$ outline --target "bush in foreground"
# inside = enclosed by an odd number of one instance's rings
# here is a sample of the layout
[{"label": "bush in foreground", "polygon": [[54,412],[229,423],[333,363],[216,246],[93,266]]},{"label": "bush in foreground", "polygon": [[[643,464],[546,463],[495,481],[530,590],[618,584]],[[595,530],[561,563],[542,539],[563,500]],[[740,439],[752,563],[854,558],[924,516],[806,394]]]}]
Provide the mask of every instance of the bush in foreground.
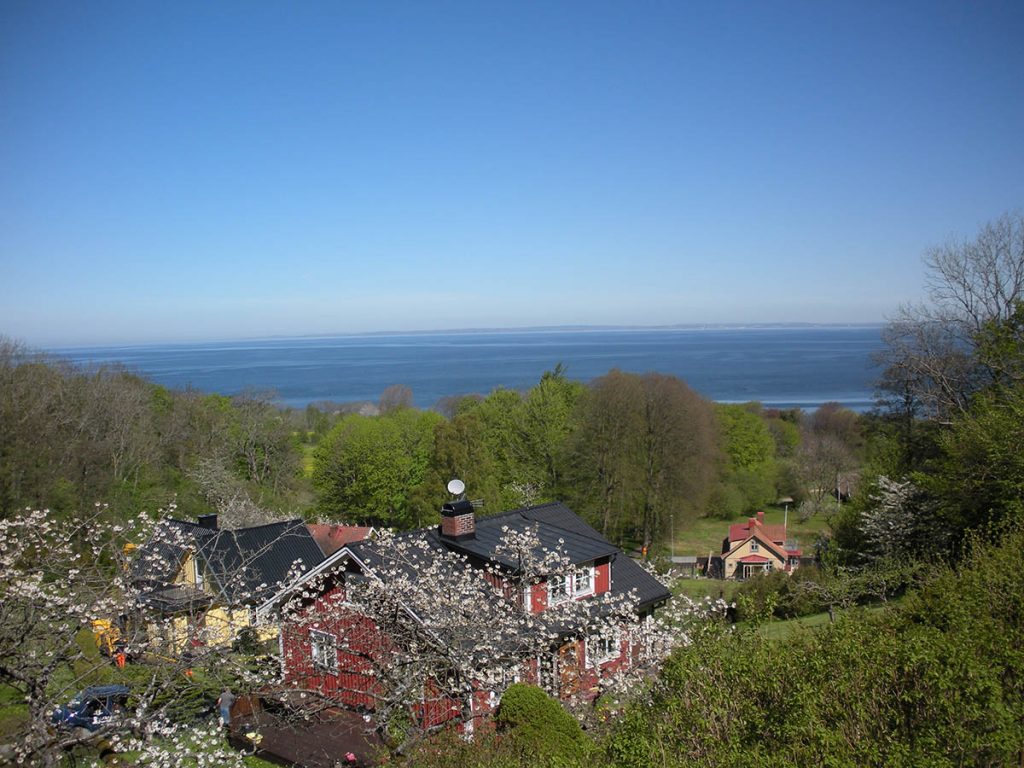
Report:
[{"label": "bush in foreground", "polygon": [[901,606],[879,612],[851,611],[832,627],[796,635],[785,644],[771,643],[754,632],[731,632],[723,628],[674,653],[648,697],[632,706],[605,742],[608,758],[616,766],[905,765],[909,766],[1018,765],[1024,749],[1024,573],[1017,567],[1024,531],[1008,531],[998,546],[976,545],[959,570],[941,569]]}]

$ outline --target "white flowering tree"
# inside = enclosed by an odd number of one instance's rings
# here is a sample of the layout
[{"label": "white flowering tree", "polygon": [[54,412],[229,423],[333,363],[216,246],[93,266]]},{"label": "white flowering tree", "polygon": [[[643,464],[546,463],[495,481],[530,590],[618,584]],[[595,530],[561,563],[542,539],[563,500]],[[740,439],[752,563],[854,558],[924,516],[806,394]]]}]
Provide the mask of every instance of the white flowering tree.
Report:
[{"label": "white flowering tree", "polygon": [[[581,599],[564,599],[535,614],[524,607],[524,593],[534,585],[554,583],[572,573],[573,565],[562,548],[542,548],[535,527],[517,530],[506,527],[489,563],[474,562],[425,535],[383,535],[360,550],[361,568],[347,571],[341,599],[333,604],[323,602],[330,574],[304,582],[283,607],[283,624],[298,637],[312,630],[335,634],[338,654],[362,665],[361,680],[372,679],[373,727],[397,739],[394,745],[401,752],[432,730],[452,723],[472,724],[474,718],[489,711],[509,684],[528,674],[551,693],[558,693],[560,653],[571,643],[587,637],[591,643],[629,641],[631,664],[600,679],[599,686],[624,690],[657,666],[677,644],[687,642],[687,627],[712,613],[710,606],[675,597],[653,617],[639,618],[635,594],[609,593]],[[325,692],[311,685],[304,690],[288,689],[310,708],[331,706],[338,690]],[[432,719],[426,712],[425,698],[442,703],[448,712]],[[365,617],[366,622],[335,622],[341,615]],[[367,642],[367,623],[371,624],[376,645]]]},{"label": "white flowering tree", "polygon": [[[241,760],[226,744],[214,720],[196,718],[203,709],[210,708],[222,684],[243,685],[256,682],[228,648],[196,645],[188,655],[169,655],[166,646],[155,644],[154,638],[165,636],[168,618],[140,614],[140,591],[132,571],[133,546],[148,539],[155,526],[144,515],[119,525],[106,522],[103,508],[89,514],[57,521],[47,510],[25,512],[0,521],[0,689],[9,705],[4,737],[0,739],[0,764],[59,765],[69,750],[80,749],[95,756],[100,748],[115,752],[132,751],[137,764],[175,766],[188,754],[202,765],[214,760],[220,766]],[[115,683],[129,686],[127,708],[117,717],[93,731],[56,725],[52,713],[88,686]],[[94,639],[93,621],[106,620],[120,632],[115,657],[101,654]]]},{"label": "white flowering tree", "polygon": [[936,501],[922,488],[909,479],[895,480],[880,475],[877,482],[877,488],[871,496],[869,508],[862,514],[861,525],[866,547],[865,555],[873,560],[889,558],[896,559],[927,552],[938,552],[948,545],[949,539],[948,527],[939,519]]}]

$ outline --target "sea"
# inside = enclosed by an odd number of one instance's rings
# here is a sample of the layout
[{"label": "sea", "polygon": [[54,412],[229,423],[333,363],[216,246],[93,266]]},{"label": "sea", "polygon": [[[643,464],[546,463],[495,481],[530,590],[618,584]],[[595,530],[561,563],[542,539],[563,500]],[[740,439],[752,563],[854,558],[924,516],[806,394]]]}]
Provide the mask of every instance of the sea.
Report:
[{"label": "sea", "polygon": [[765,407],[813,409],[831,400],[861,412],[873,407],[872,386],[880,371],[872,365],[872,354],[882,348],[880,325],[832,326],[802,326],[629,329],[557,329],[369,334],[216,342],[58,348],[47,351],[84,368],[117,363],[163,386],[232,395],[248,390],[274,393],[280,405],[299,408],[315,402],[377,402],[386,386],[410,386],[416,406],[430,408],[447,396],[489,392],[498,387],[523,391],[537,383],[543,373],[561,364],[568,376],[586,383],[614,369],[637,373],[656,372],[678,376],[703,396],[722,403],[760,401]]}]

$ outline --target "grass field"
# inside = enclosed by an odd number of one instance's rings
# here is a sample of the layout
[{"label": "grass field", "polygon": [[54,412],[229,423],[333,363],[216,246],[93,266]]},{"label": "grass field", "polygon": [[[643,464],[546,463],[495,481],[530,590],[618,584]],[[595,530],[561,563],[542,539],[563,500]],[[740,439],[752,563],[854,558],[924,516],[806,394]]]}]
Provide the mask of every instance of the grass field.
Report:
[{"label": "grass field", "polygon": [[[700,518],[685,527],[680,523],[673,535],[674,550],[672,554],[705,556],[720,553],[723,538],[727,535],[729,525],[745,521],[749,515],[727,521],[709,518]],[[802,523],[798,519],[791,506],[788,517],[788,530],[789,538],[795,538],[800,546],[808,550],[820,533],[830,531],[827,521],[819,514]],[[766,524],[780,524],[784,523],[785,511],[783,507],[773,506],[764,508]]]},{"label": "grass field", "polygon": [[[805,630],[813,630],[818,629],[829,624],[828,612],[821,613],[785,620],[772,620],[758,627],[758,632],[767,639],[775,641],[785,640],[794,633]],[[898,600],[891,600],[886,604],[876,604],[848,609],[854,611],[866,611],[871,612],[882,611],[899,602]],[[844,612],[837,609],[835,613],[837,619]]]},{"label": "grass field", "polygon": [[0,685],[0,738],[6,738],[17,732],[28,719],[28,709],[20,692],[15,689],[5,685]]}]

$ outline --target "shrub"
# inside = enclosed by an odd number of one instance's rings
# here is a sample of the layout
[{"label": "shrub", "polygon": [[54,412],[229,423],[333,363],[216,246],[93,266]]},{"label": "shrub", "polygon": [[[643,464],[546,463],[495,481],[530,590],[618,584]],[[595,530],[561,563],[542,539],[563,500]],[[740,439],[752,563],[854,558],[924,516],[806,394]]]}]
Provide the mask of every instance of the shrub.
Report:
[{"label": "shrub", "polygon": [[509,687],[503,695],[496,717],[499,730],[506,732],[522,751],[543,764],[554,766],[575,766],[583,764],[590,747],[590,743],[576,720],[555,700],[538,687],[518,683]]},{"label": "shrub", "polygon": [[[647,697],[630,706],[604,743],[610,762],[617,766],[649,766],[654,755],[659,766],[880,765],[933,766],[1018,764],[1024,742],[1024,573],[1016,566],[1024,541],[1024,531],[1007,531],[998,547],[975,544],[959,571],[940,569],[902,604],[873,612],[851,609],[833,625],[792,635],[785,644],[769,641],[756,632],[711,631],[673,654]],[[771,593],[767,579],[750,589],[750,594]]]}]

